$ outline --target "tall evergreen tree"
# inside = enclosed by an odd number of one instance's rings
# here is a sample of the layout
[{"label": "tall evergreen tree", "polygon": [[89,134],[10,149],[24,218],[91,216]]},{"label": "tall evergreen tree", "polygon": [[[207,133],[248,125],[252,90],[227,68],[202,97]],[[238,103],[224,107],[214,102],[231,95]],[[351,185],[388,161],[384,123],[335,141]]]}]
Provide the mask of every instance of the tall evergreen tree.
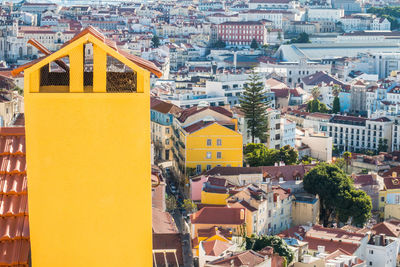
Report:
[{"label": "tall evergreen tree", "polygon": [[258,49],[259,46],[256,40],[257,39],[253,39],[250,46],[252,49]]},{"label": "tall evergreen tree", "polygon": [[160,41],[158,36],[156,35],[154,35],[151,40],[152,47],[154,48],[158,48],[160,44]]},{"label": "tall evergreen tree", "polygon": [[264,85],[260,77],[253,71],[249,79],[249,81],[245,86],[245,90],[240,100],[241,108],[245,115],[245,118],[247,122],[247,126],[250,132],[253,144],[255,141],[255,137],[259,138],[262,143],[266,141],[268,126],[268,118],[266,112],[268,105],[265,95],[264,90]]},{"label": "tall evergreen tree", "polygon": [[339,113],[340,111],[340,101],[338,96],[337,95],[334,99],[333,103],[332,112],[334,114]]}]

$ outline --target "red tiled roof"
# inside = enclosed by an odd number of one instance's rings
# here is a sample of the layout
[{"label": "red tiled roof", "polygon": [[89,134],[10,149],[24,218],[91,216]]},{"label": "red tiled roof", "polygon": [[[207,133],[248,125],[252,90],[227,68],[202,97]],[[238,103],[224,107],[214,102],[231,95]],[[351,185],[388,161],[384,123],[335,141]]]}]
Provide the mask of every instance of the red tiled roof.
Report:
[{"label": "red tiled roof", "polygon": [[359,247],[361,245],[347,242],[332,241],[329,239],[325,239],[317,238],[306,236],[303,240],[304,242],[308,242],[308,248],[312,250],[317,251],[318,250],[318,246],[324,246],[326,252],[331,253],[335,252],[337,249],[341,249],[346,251],[352,254],[354,254]]},{"label": "red tiled roof", "polygon": [[28,215],[27,192],[27,183],[25,159],[25,131],[23,127],[8,127],[6,128],[0,128],[0,158],[1,156],[0,179],[0,266],[28,266],[29,261],[30,241]]},{"label": "red tiled roof", "polygon": [[[158,77],[162,77],[162,73],[155,65],[155,64],[150,61],[145,60],[137,56],[132,55],[122,50],[117,47],[114,41],[105,38],[103,34],[93,27],[89,26],[82,31],[76,35],[70,40],[68,42],[64,43],[62,47],[64,47],[85,35],[90,34],[106,44],[106,45],[115,50],[120,54],[128,59],[137,65],[153,73]],[[41,57],[43,58],[36,59],[13,70],[12,73],[14,76],[35,64],[46,57]]]},{"label": "red tiled roof", "polygon": [[261,167],[224,167],[218,166],[220,167],[215,167],[206,172],[206,175],[215,175],[228,176],[244,174],[262,174],[262,170]]},{"label": "red tiled roof", "polygon": [[384,184],[387,190],[388,189],[400,189],[400,178],[385,177],[384,180]]},{"label": "red tiled roof", "polygon": [[241,219],[241,212],[242,210],[244,215],[244,209],[237,208],[221,207],[205,207],[200,210],[190,215],[192,224],[207,224],[224,225],[228,224],[235,225],[239,225],[244,224],[245,220],[244,216]]},{"label": "red tiled roof", "polygon": [[151,107],[151,109],[155,110],[161,113],[166,114],[168,113],[175,114],[179,113],[181,110],[179,107],[173,104],[169,103],[159,100],[157,102],[152,100],[152,103],[154,103]]},{"label": "red tiled roof", "polygon": [[284,181],[292,181],[297,179],[295,178],[299,178],[302,180],[304,176],[308,171],[307,165],[286,165],[284,166],[262,166],[261,169],[262,167],[263,176],[266,178],[276,179],[283,178]]},{"label": "red tiled roof", "polygon": [[353,177],[354,183],[354,184],[362,186],[375,185],[377,185],[378,184],[376,180],[374,179],[372,175],[368,174],[366,175],[357,175],[354,179]]},{"label": "red tiled roof", "polygon": [[400,226],[398,226],[389,222],[384,221],[384,222],[375,225],[371,228],[377,233],[375,234],[384,234],[388,236],[395,237],[400,237]]},{"label": "red tiled roof", "polygon": [[210,241],[204,241],[200,244],[202,244],[206,255],[213,256],[218,256],[225,251],[232,245],[227,242],[221,241],[217,239],[216,240]]},{"label": "red tiled roof", "polygon": [[191,116],[198,113],[206,110],[209,109],[229,117],[232,118],[233,116],[232,112],[222,107],[217,106],[213,106],[200,108],[196,106],[183,110],[179,118],[177,119],[181,122],[184,122]]},{"label": "red tiled roof", "polygon": [[209,263],[209,265],[214,266],[212,265],[219,266],[226,266],[230,267],[235,266],[235,267],[244,266],[250,266],[248,267],[258,266],[259,264],[264,262],[265,260],[264,256],[251,250],[246,250],[248,251],[240,252],[232,256],[220,259],[218,259]]},{"label": "red tiled roof", "polygon": [[184,128],[184,130],[188,133],[192,133],[208,126],[217,122],[213,121],[199,121],[191,125]]}]

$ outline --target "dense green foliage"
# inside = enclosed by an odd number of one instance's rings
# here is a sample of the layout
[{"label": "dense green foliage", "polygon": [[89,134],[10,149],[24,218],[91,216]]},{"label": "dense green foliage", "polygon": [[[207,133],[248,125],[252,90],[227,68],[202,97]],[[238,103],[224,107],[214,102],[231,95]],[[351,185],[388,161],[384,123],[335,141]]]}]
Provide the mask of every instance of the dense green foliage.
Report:
[{"label": "dense green foliage", "polygon": [[263,144],[256,144],[252,143],[247,145],[244,149],[244,153],[245,159],[248,164],[253,167],[258,166],[271,166],[279,162],[285,162],[286,165],[291,165],[296,164],[298,157],[298,152],[293,148],[288,145],[278,150],[276,149],[269,149]]},{"label": "dense green foliage", "polygon": [[246,248],[247,250],[251,249],[255,251],[259,251],[268,246],[272,247],[274,250],[274,252],[285,258],[288,264],[294,260],[294,255],[293,251],[290,250],[288,246],[284,241],[283,239],[277,236],[271,236],[261,235],[263,236],[258,236],[246,237]]},{"label": "dense green foliage", "polygon": [[303,32],[302,34],[301,32],[297,38],[293,38],[291,41],[291,43],[311,43],[309,37],[309,35],[307,33]]},{"label": "dense green foliage", "polygon": [[223,41],[221,40],[223,39],[218,39],[218,40],[210,46],[213,48],[224,48],[226,47],[226,43]]},{"label": "dense green foliage", "polygon": [[322,103],[317,99],[316,99],[309,101],[307,104],[307,111],[309,112],[313,112],[328,113],[328,109],[324,103]]},{"label": "dense green foliage", "polygon": [[156,35],[154,35],[151,40],[151,44],[153,48],[158,48],[160,44],[160,41],[158,36]]},{"label": "dense green foliage", "polygon": [[249,131],[254,144],[256,136],[262,142],[266,142],[267,137],[268,125],[268,118],[266,112],[269,103],[265,99],[264,89],[264,85],[260,77],[254,72],[252,72],[249,81],[245,86],[245,91],[240,99],[240,103],[241,109],[244,112],[247,125]]},{"label": "dense green foliage", "polygon": [[391,28],[392,30],[399,29],[400,27],[400,23],[399,25],[398,19],[400,19],[400,7],[398,6],[387,6],[382,8],[376,7],[372,7],[367,10],[367,13],[371,13],[376,15],[379,17],[387,18],[390,23],[391,21]]},{"label": "dense green foliage", "polygon": [[183,208],[188,212],[186,213],[191,213],[196,211],[197,209],[197,205],[190,199],[185,199],[182,206],[183,206]]},{"label": "dense green foliage", "polygon": [[316,159],[311,157],[311,156],[306,155],[302,157],[300,162],[298,162],[304,165],[308,165],[313,163],[313,162],[317,163],[320,162]]},{"label": "dense green foliage", "polygon": [[337,95],[334,99],[333,103],[332,112],[334,114],[340,113],[340,101],[338,96]]},{"label": "dense green foliage", "polygon": [[259,44],[257,43],[256,39],[253,39],[250,46],[252,49],[258,49],[259,48]]},{"label": "dense green foliage", "polygon": [[346,223],[351,218],[353,224],[357,226],[363,226],[371,214],[372,205],[370,197],[363,191],[355,189],[351,179],[337,166],[333,164],[320,163],[304,176],[303,184],[305,190],[309,193],[318,195],[320,199],[320,220],[324,226],[328,226],[329,222],[331,221],[332,217],[336,219],[336,222]]}]

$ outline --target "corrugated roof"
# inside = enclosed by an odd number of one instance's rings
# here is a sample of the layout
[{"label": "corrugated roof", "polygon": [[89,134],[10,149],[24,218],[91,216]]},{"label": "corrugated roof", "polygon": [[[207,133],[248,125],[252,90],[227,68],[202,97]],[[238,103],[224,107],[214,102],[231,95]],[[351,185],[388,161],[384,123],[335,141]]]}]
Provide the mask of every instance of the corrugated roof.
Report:
[{"label": "corrugated roof", "polygon": [[0,266],[29,266],[30,237],[29,230],[28,214],[27,193],[27,182],[25,158],[25,131],[23,127],[8,127],[6,128],[0,128],[0,158],[1,156],[0,175]]}]

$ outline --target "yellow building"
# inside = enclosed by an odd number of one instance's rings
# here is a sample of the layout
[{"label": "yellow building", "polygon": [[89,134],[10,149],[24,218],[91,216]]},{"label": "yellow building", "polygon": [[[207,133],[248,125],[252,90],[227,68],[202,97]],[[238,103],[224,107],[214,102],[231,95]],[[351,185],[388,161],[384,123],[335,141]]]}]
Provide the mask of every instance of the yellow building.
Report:
[{"label": "yellow building", "polygon": [[216,205],[227,205],[226,200],[229,196],[228,190],[225,188],[226,189],[220,188],[222,189],[216,188],[204,188],[201,192],[201,203],[203,204]]},{"label": "yellow building", "polygon": [[242,136],[237,130],[237,120],[233,118],[233,114],[224,108],[220,107],[207,107],[193,107],[183,111],[179,118],[175,119],[174,124],[174,157],[175,165],[180,172],[189,175],[206,171],[216,166],[224,166],[241,167],[243,161],[242,148],[243,150]]},{"label": "yellow building", "polygon": [[32,265],[41,267],[100,266],[152,266],[152,241],[150,139],[150,106],[149,84],[150,72],[160,76],[160,72],[152,63],[130,55],[118,49],[114,42],[105,39],[103,35],[90,26],[53,53],[45,52],[46,56],[25,65],[13,71],[14,76],[24,70],[26,123],[27,163],[29,167],[28,185],[29,191],[29,219],[31,242]]},{"label": "yellow building", "polygon": [[379,192],[379,209],[381,214],[381,218],[385,219],[395,218],[400,220],[400,178],[398,178],[396,173],[395,177],[384,177],[384,189]]},{"label": "yellow building", "polygon": [[221,228],[219,228],[215,226],[208,229],[202,229],[198,231],[198,233],[197,237],[193,239],[193,255],[199,256],[198,251],[199,253],[199,248],[200,242],[204,242],[218,240],[224,242],[230,243],[232,240],[232,231]]}]

